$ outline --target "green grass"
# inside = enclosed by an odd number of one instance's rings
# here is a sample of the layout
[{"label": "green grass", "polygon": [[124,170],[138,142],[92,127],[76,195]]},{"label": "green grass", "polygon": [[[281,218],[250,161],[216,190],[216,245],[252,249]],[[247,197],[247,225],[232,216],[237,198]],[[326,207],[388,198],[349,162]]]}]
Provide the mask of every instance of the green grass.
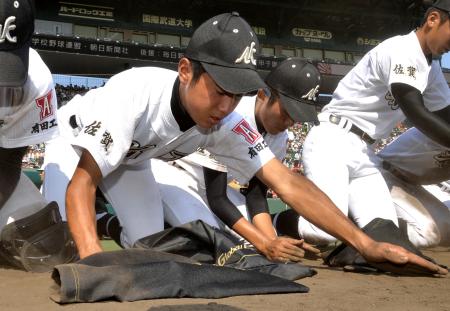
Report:
[{"label": "green grass", "polygon": [[122,248],[116,244],[113,240],[102,240],[100,241],[102,246],[103,250],[108,251],[120,250]]}]

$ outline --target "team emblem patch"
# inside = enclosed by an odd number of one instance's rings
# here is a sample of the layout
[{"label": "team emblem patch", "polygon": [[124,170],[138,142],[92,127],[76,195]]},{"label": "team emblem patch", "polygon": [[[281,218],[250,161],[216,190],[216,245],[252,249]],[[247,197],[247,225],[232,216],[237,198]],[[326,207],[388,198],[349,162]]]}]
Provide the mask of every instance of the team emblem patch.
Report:
[{"label": "team emblem patch", "polygon": [[247,142],[248,142],[253,145],[261,136],[258,132],[251,127],[243,118],[232,130],[235,133],[243,136]]},{"label": "team emblem patch", "polygon": [[53,115],[54,111],[53,110],[52,101],[52,97],[53,95],[51,90],[45,95],[35,100],[36,104],[36,105],[40,110],[40,119],[41,121]]}]

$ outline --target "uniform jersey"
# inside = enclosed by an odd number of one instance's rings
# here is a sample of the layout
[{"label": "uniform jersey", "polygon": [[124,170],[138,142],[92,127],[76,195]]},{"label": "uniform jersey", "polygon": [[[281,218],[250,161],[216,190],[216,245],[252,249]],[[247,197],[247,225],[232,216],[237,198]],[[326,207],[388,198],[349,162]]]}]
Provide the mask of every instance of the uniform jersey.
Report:
[{"label": "uniform jersey", "polygon": [[333,95],[332,101],[323,108],[322,112],[330,113],[348,118],[358,127],[375,139],[387,137],[397,123],[404,120],[405,116],[391,94],[390,87],[393,83],[402,83],[410,85],[420,91],[423,95],[425,107],[432,111],[440,110],[450,104],[450,93],[438,62],[436,61],[429,62],[423,52],[414,31],[406,35],[389,38],[367,53],[359,62],[340,82]]},{"label": "uniform jersey", "polygon": [[[207,167],[218,171],[227,172],[228,182],[235,180],[242,184],[247,183],[254,175],[257,171],[248,171],[252,168],[251,164],[261,151],[268,148],[280,161],[284,158],[286,153],[288,136],[287,130],[274,135],[267,133],[263,135],[253,130],[257,128],[255,116],[255,110],[256,96],[250,97],[244,96],[235,110],[235,115],[243,118],[230,123],[236,125],[231,129],[221,129],[211,134],[208,138],[207,145],[207,149],[218,156],[214,158],[204,153],[196,153],[180,160],[177,163],[192,174],[199,180],[203,180],[203,172],[188,166]],[[237,135],[249,142],[261,141],[246,149],[235,150],[231,144],[223,140],[231,138]],[[236,160],[224,159],[221,155],[231,148],[233,149],[232,153]],[[243,157],[247,161],[241,161],[239,157]],[[229,163],[225,166],[220,162]],[[234,118],[231,114],[230,118]]]},{"label": "uniform jersey", "polygon": [[29,49],[29,62],[28,77],[23,87],[13,88],[0,87],[0,147],[9,148],[21,147],[40,143],[48,140],[57,135],[58,123],[56,118],[57,100],[52,77],[49,70],[39,55],[35,50]]},{"label": "uniform jersey", "polygon": [[425,184],[432,180],[440,182],[450,179],[450,149],[446,148],[430,139],[415,128],[411,128],[381,150],[378,154],[381,158],[415,177],[414,183]]},{"label": "uniform jersey", "polygon": [[[268,147],[263,149],[250,161],[244,156],[235,156],[234,152],[246,150],[264,142],[261,137],[251,142],[237,135],[230,135],[233,129],[243,118],[238,114],[232,113],[211,129],[205,130],[194,126],[185,131],[181,131],[172,111],[173,100],[178,97],[177,72],[165,69],[152,67],[144,67],[127,70],[111,78],[104,87],[90,91],[83,96],[77,96],[58,111],[63,135],[70,140],[71,144],[88,150],[96,161],[104,178],[120,165],[131,165],[138,164],[151,158],[157,158],[168,161],[175,160],[193,152],[199,147],[209,146],[212,152],[222,156],[225,163],[246,162],[239,167],[245,167],[249,173],[240,172],[245,175],[253,174],[273,156]],[[216,148],[219,143],[225,144],[230,148]]]}]

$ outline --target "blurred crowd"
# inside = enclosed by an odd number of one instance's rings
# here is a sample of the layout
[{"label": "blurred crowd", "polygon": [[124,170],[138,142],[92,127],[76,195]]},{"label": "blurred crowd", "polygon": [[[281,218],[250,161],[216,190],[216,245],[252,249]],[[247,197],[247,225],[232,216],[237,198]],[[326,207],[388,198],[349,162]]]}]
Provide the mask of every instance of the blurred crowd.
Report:
[{"label": "blurred crowd", "polygon": [[67,86],[59,85],[61,84],[55,84],[55,89],[57,97],[58,108],[64,105],[69,101],[76,95],[78,94],[83,95],[90,89],[84,86],[73,85],[71,84]]}]

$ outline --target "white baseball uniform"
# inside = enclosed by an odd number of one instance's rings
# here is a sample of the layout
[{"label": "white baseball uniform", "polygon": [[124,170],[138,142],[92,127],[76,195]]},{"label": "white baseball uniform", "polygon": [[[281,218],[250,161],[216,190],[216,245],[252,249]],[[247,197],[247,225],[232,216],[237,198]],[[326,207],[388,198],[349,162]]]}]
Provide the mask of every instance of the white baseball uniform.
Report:
[{"label": "white baseball uniform", "polygon": [[[29,48],[29,61],[28,78],[23,86],[14,88],[0,87],[0,147],[7,148],[25,147],[29,145],[41,143],[56,136],[58,132],[58,123],[56,118],[57,100],[51,73],[37,52]],[[46,203],[32,182],[22,173],[15,189],[9,198],[0,209],[0,231],[7,224],[35,213],[44,207]]]},{"label": "white baseball uniform", "polygon": [[[124,246],[131,246],[136,240],[159,231],[163,229],[163,211],[160,193],[151,171],[150,158],[159,158],[167,161],[177,159],[193,152],[199,147],[208,147],[227,164],[234,164],[242,176],[249,178],[263,165],[273,157],[269,148],[265,148],[264,141],[238,114],[232,113],[213,129],[205,130],[194,126],[182,132],[179,124],[184,120],[177,120],[172,109],[181,109],[179,100],[177,72],[159,68],[145,67],[131,69],[118,74],[111,78],[104,87],[92,90],[83,96],[77,96],[58,111],[61,136],[47,145],[43,193],[47,199],[56,200],[64,210],[64,203],[66,187],[74,172],[82,149],[88,150],[95,160],[102,173],[103,178],[99,186],[115,210],[123,228],[122,241]],[[258,146],[263,146],[251,159],[247,151]]]},{"label": "white baseball uniform", "polygon": [[[352,218],[358,226],[363,227],[374,218],[379,217],[392,220],[397,224],[397,217],[388,188],[378,168],[379,160],[376,156],[372,147],[357,135],[349,131],[352,125],[357,127],[374,139],[387,137],[397,123],[404,120],[405,116],[391,94],[390,85],[394,83],[407,84],[419,90],[423,95],[425,106],[431,111],[441,110],[449,104],[448,89],[437,60],[429,63],[422,50],[414,31],[406,35],[393,37],[384,41],[367,53],[357,65],[340,81],[331,101],[318,116],[321,123],[309,132],[304,144],[303,159],[306,175],[310,179],[329,196],[342,212]],[[300,217],[299,234],[307,240],[316,243],[327,243],[335,239]],[[339,119],[339,125],[330,121]]]},{"label": "white baseball uniform", "polygon": [[[174,226],[189,222],[198,219],[202,220],[213,226],[228,229],[212,212],[208,207],[203,170],[203,166],[218,171],[227,172],[227,181],[237,180],[242,184],[246,184],[254,175],[247,174],[243,177],[241,172],[248,170],[245,166],[237,169],[236,165],[247,164],[244,162],[235,162],[226,166],[204,151],[200,151],[181,159],[177,160],[175,166],[168,163],[164,163],[158,160],[152,159],[152,168],[155,178],[159,185],[164,207],[165,218],[168,223]],[[286,130],[275,135],[265,133],[264,140],[270,149],[277,158],[282,160],[286,153],[288,135]],[[245,119],[252,128],[256,128],[255,110],[256,96],[251,97],[243,97],[235,110],[240,115]],[[241,194],[238,190],[231,187],[227,187],[227,195],[230,200],[247,220],[250,218],[247,209],[245,196]],[[228,148],[228,146],[218,143],[223,147]],[[223,136],[230,135],[230,133],[224,133]],[[217,134],[222,137],[220,130]],[[250,148],[248,153],[251,154]]]},{"label": "white baseball uniform", "polygon": [[[450,150],[431,140],[415,128],[411,128],[388,145],[377,154],[384,160],[394,166],[394,170],[382,172],[390,189],[392,198],[399,218],[405,220],[409,238],[413,244],[419,247],[428,247],[438,245],[450,245],[450,185],[450,157]],[[400,169],[402,178],[398,178],[395,169]],[[429,184],[431,181],[438,184]]]},{"label": "white baseball uniform", "polygon": [[57,100],[51,73],[39,55],[35,50],[29,49],[29,62],[28,77],[25,84],[21,87],[13,88],[0,87],[0,147],[7,148],[21,147],[41,143],[54,137],[57,135],[58,125],[56,118]]}]

